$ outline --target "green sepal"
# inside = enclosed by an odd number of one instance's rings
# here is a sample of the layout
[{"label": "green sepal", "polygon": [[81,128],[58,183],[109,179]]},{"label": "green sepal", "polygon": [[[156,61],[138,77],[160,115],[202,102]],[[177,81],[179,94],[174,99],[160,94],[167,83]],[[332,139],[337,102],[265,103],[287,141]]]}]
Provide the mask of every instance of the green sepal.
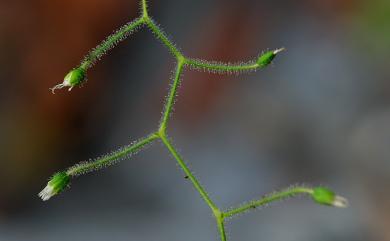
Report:
[{"label": "green sepal", "polygon": [[258,59],[256,63],[261,67],[264,67],[270,64],[276,56],[279,53],[285,50],[284,48],[279,48],[281,49],[271,50],[273,51],[268,51],[262,54]]},{"label": "green sepal", "polygon": [[64,79],[64,83],[66,83],[66,86],[73,87],[77,86],[81,84],[85,81],[86,77],[86,72],[84,68],[79,67],[70,71],[65,77]]},{"label": "green sepal", "polygon": [[264,67],[270,64],[275,57],[274,51],[268,51],[264,53],[258,58],[257,63],[259,66]]},{"label": "green sepal", "polygon": [[323,187],[318,187],[313,189],[311,194],[314,201],[320,204],[336,207],[340,208],[344,208],[349,206],[348,200],[345,198],[341,196],[336,195],[334,192],[327,188]]},{"label": "green sepal", "polygon": [[56,194],[60,193],[62,191],[69,185],[70,179],[69,175],[65,172],[59,172],[53,175],[48,183],[48,185],[52,187],[53,189],[53,193]]},{"label": "green sepal", "polygon": [[332,206],[334,206],[334,203],[336,199],[336,196],[334,192],[327,188],[323,187],[318,187],[313,189],[312,197],[314,200],[316,202],[320,204]]}]

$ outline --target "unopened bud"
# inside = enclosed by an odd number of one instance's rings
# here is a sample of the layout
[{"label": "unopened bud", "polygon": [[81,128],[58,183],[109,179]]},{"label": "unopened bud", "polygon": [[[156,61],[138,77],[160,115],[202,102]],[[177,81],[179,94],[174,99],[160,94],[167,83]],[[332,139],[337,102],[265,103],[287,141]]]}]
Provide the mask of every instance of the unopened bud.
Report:
[{"label": "unopened bud", "polygon": [[323,187],[316,187],[318,188],[314,188],[312,194],[311,194],[314,201],[320,204],[343,208],[348,206],[348,200],[340,196],[337,196],[334,192],[327,188]]},{"label": "unopened bud", "polygon": [[264,53],[258,58],[257,63],[260,67],[264,67],[270,64],[276,56],[279,53],[285,50],[285,48],[282,48],[271,51],[268,51]]},{"label": "unopened bud", "polygon": [[69,175],[65,172],[59,172],[54,175],[49,181],[46,187],[38,194],[40,198],[44,201],[48,200],[53,196],[58,194],[62,191],[68,186],[70,179]]},{"label": "unopened bud", "polygon": [[69,87],[68,91],[72,90],[73,87],[81,85],[85,80],[86,78],[86,72],[84,68],[80,67],[70,71],[65,77],[63,83],[57,85],[52,88],[51,89],[54,95],[54,91],[57,89],[61,89],[65,87]]}]

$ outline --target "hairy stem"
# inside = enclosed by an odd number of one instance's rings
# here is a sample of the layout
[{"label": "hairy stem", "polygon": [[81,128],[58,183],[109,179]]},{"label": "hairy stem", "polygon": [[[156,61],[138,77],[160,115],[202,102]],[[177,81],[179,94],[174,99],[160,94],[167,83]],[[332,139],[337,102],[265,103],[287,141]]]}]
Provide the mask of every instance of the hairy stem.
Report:
[{"label": "hairy stem", "polygon": [[184,58],[182,54],[179,49],[175,46],[173,42],[172,43],[163,31],[150,17],[146,18],[146,23],[149,29],[155,34],[156,38],[160,40],[169,50],[178,60]]},{"label": "hairy stem", "polygon": [[156,134],[152,134],[142,139],[127,147],[121,149],[117,151],[103,157],[91,162],[81,163],[74,166],[68,169],[66,173],[70,176],[76,176],[95,170],[99,169],[102,167],[109,165],[116,162],[117,160],[127,156],[134,153],[138,151],[160,137]]},{"label": "hairy stem", "polygon": [[227,241],[226,233],[225,228],[224,217],[224,213],[222,213],[218,216],[216,216],[217,225],[221,240],[222,241]]},{"label": "hairy stem", "polygon": [[148,18],[148,9],[147,0],[143,0],[141,1],[142,7],[142,15],[144,18]]},{"label": "hairy stem", "polygon": [[200,70],[207,70],[211,72],[224,73],[238,73],[251,71],[262,68],[269,65],[273,60],[277,54],[284,50],[284,48],[268,51],[259,56],[257,60],[245,63],[233,64],[199,60],[185,57],[181,52],[149,15],[147,0],[140,0],[141,5],[141,16],[130,23],[126,24],[91,51],[87,55],[78,68],[72,70],[66,76],[63,83],[56,86],[51,90],[69,87],[69,91],[74,87],[82,84],[86,78],[86,71],[106,53],[118,43],[126,38],[136,30],[143,26],[147,26],[150,31],[155,35],[156,39],[160,40],[167,48],[177,61],[177,64],[175,72],[161,119],[158,132],[153,133],[129,146],[120,149],[103,157],[99,158],[94,161],[77,164],[66,171],[60,172],[54,175],[39,195],[44,201],[64,190],[68,185],[70,177],[80,175],[110,165],[123,158],[140,150],[157,139],[160,139],[171,154],[175,159],[202,198],[210,208],[216,220],[221,241],[227,241],[225,229],[225,219],[247,211],[254,208],[260,207],[272,202],[301,194],[310,194],[316,203],[338,207],[344,207],[348,204],[345,199],[334,194],[331,190],[321,187],[313,189],[305,187],[294,187],[270,194],[258,200],[255,200],[222,213],[211,199],[204,188],[190,170],[178,152],[167,137],[167,127],[175,102],[178,89],[181,82],[181,75],[184,67],[188,66]]},{"label": "hairy stem", "polygon": [[275,201],[284,199],[290,197],[296,196],[300,194],[312,194],[313,192],[314,191],[310,188],[304,187],[291,187],[293,188],[288,188],[284,190],[267,195],[259,200],[255,200],[243,205],[236,208],[234,208],[224,213],[224,217],[231,217],[238,214],[248,211],[248,210],[263,206],[267,204]]},{"label": "hairy stem", "polygon": [[177,93],[178,88],[180,84],[180,78],[183,68],[184,62],[180,59],[177,64],[176,70],[172,85],[170,91],[169,95],[164,108],[165,108],[162,118],[159,131],[162,133],[166,132],[167,125],[174,105]]},{"label": "hairy stem", "polygon": [[106,38],[102,43],[95,48],[88,54],[80,65],[80,67],[86,70],[89,68],[98,60],[108,51],[114,47],[115,45],[124,40],[132,33],[144,24],[145,22],[143,18],[138,18],[122,27],[114,33]]},{"label": "hairy stem", "polygon": [[196,178],[192,173],[185,163],[183,159],[165,135],[160,135],[161,140],[175,159],[186,175],[192,183],[195,188],[199,193],[204,200],[212,210],[214,212],[218,209],[205,190]]},{"label": "hairy stem", "polygon": [[196,69],[207,70],[213,72],[222,73],[237,72],[252,71],[257,69],[261,66],[255,62],[252,62],[240,64],[219,63],[217,62],[208,61],[193,59],[187,59],[186,62],[189,66],[194,68]]}]

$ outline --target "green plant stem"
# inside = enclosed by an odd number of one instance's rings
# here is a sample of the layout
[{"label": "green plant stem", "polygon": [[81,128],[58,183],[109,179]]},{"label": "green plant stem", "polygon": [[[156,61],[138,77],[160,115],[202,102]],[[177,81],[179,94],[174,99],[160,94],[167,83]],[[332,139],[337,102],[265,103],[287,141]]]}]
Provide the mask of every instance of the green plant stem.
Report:
[{"label": "green plant stem", "polygon": [[201,60],[191,59],[187,59],[186,62],[189,66],[194,68],[196,69],[200,69],[218,72],[222,73],[231,72],[239,72],[250,71],[258,69],[260,67],[257,63],[253,62],[246,63],[242,64],[236,64],[220,63]]},{"label": "green plant stem", "polygon": [[154,20],[149,17],[147,17],[146,16],[145,21],[149,29],[155,34],[156,38],[160,40],[169,50],[178,60],[184,58],[182,54],[179,49],[175,46],[173,42],[171,42],[164,32],[154,21]]},{"label": "green plant stem", "polygon": [[142,18],[138,18],[133,21],[127,24],[122,27],[117,31],[111,35],[104,41],[99,45],[95,48],[88,54],[80,65],[80,67],[86,70],[92,66],[97,60],[109,50],[113,48],[117,43],[124,40],[124,39],[138,28],[142,26],[145,22],[146,21]]},{"label": "green plant stem", "polygon": [[211,199],[207,193],[204,188],[193,174],[185,163],[183,159],[164,133],[160,133],[160,138],[173,157],[175,158],[177,162],[200,195],[204,201],[205,201],[212,211],[216,220],[219,233],[220,233],[221,241],[227,241],[224,222],[224,213],[222,213],[216,205]]},{"label": "green plant stem", "polygon": [[225,230],[224,215],[222,212],[221,215],[218,217],[216,217],[217,225],[221,240],[222,241],[227,241],[226,232]]},{"label": "green plant stem", "polygon": [[119,159],[125,157],[138,151],[160,137],[154,133],[142,139],[127,147],[121,149],[117,151],[91,162],[81,163],[74,166],[68,169],[66,173],[70,176],[77,176],[100,168],[105,166],[110,165]]},{"label": "green plant stem", "polygon": [[175,101],[177,93],[178,88],[180,84],[180,77],[183,69],[184,61],[180,60],[178,60],[178,61],[174,78],[170,91],[169,95],[164,108],[165,108],[162,118],[159,131],[160,132],[165,134],[170,115],[171,115],[172,111]]},{"label": "green plant stem", "polygon": [[141,5],[142,3],[142,14],[143,18],[148,18],[148,9],[147,0],[142,0]]},{"label": "green plant stem", "polygon": [[[107,52],[119,42],[124,40],[133,32],[142,26],[146,26],[154,33],[155,37],[163,43],[173,55],[177,61],[176,69],[165,106],[158,132],[153,133],[129,146],[120,149],[114,152],[90,162],[81,163],[69,168],[66,172],[60,173],[67,178],[70,176],[77,176],[103,167],[114,163],[118,160],[136,152],[159,138],[177,162],[202,198],[211,209],[216,220],[221,241],[227,241],[225,226],[225,219],[255,208],[260,207],[272,202],[301,194],[309,194],[313,195],[314,190],[306,187],[294,187],[270,194],[262,198],[229,210],[222,213],[211,199],[204,188],[190,170],[178,152],[167,137],[167,127],[176,99],[178,88],[181,82],[181,76],[183,69],[187,66],[199,70],[207,70],[211,72],[224,73],[229,73],[233,72],[238,73],[255,70],[267,66],[282,49],[267,52],[262,55],[255,61],[240,64],[220,63],[209,61],[199,60],[185,57],[180,51],[148,14],[148,9],[147,0],[141,0],[141,16],[133,21],[125,25],[109,37],[89,53],[85,58],[77,71],[83,72],[82,79],[84,79],[86,71],[89,68]],[[47,200],[57,193],[52,193],[53,188],[50,186],[59,182],[49,182],[47,187],[39,194],[43,200]],[[323,190],[318,196],[314,196],[315,201],[324,204],[324,198],[333,198],[334,194]],[[73,88],[75,85],[68,84],[64,79],[64,83],[57,86],[54,89],[65,87]],[[326,204],[337,206],[341,206],[342,202],[336,196],[336,200]],[[324,193],[329,195],[324,197]]]},{"label": "green plant stem", "polygon": [[217,206],[214,203],[208,195],[204,188],[202,186],[192,173],[185,163],[183,159],[168,139],[165,134],[161,135],[160,133],[160,137],[162,141],[172,155],[176,160],[180,167],[181,167],[185,174],[193,184],[195,188],[199,193],[204,200],[212,210],[214,212],[215,212],[219,210]]},{"label": "green plant stem", "polygon": [[259,200],[255,200],[250,202],[246,204],[230,210],[224,213],[224,217],[231,217],[238,214],[248,211],[248,210],[263,206],[272,202],[295,196],[301,194],[312,194],[313,192],[314,191],[310,188],[304,187],[291,187],[293,188],[288,188],[284,190],[267,195]]}]

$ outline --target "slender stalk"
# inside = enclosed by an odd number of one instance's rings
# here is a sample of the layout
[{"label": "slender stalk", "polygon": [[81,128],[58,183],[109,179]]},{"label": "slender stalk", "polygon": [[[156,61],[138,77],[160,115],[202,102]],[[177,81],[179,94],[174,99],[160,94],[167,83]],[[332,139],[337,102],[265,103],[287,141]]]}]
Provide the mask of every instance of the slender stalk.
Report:
[{"label": "slender stalk", "polygon": [[89,68],[98,60],[108,51],[114,47],[115,45],[124,40],[132,33],[140,27],[145,23],[144,18],[138,18],[133,21],[125,25],[118,30],[114,33],[106,38],[102,43],[95,48],[88,54],[80,65],[80,67],[86,70]]},{"label": "slender stalk", "polygon": [[255,70],[261,67],[260,65],[254,62],[250,62],[241,64],[236,64],[220,63],[216,62],[208,61],[193,59],[187,59],[186,62],[189,66],[194,68],[197,69],[206,70],[219,73],[238,72],[250,71]]},{"label": "slender stalk", "polygon": [[148,9],[147,0],[142,0],[141,5],[142,3],[142,15],[144,18],[148,18]]},{"label": "slender stalk", "polygon": [[300,194],[311,194],[313,193],[313,189],[304,187],[291,187],[293,188],[288,188],[284,190],[267,195],[259,200],[255,200],[243,205],[236,208],[231,209],[231,210],[224,213],[225,218],[226,217],[231,217],[238,214],[248,211],[248,210],[256,208],[278,200],[284,199],[290,197],[296,196]]},{"label": "slender stalk", "polygon": [[99,169],[102,167],[110,165],[114,163],[119,159],[125,157],[138,151],[160,137],[156,134],[152,134],[142,139],[127,147],[125,147],[117,151],[96,160],[91,162],[80,163],[68,169],[66,172],[69,176],[76,176],[95,170]]},{"label": "slender stalk", "polygon": [[219,233],[220,235],[221,241],[227,241],[226,233],[225,228],[224,218],[222,215],[221,218],[218,218],[216,219]]},{"label": "slender stalk", "polygon": [[177,151],[173,146],[165,135],[160,135],[160,137],[162,141],[167,148],[175,159],[186,175],[193,184],[195,188],[199,193],[204,200],[212,210],[214,212],[218,209],[205,190],[196,178],[192,173],[185,163],[183,159]]},{"label": "slender stalk", "polygon": [[175,101],[175,100],[177,93],[178,88],[180,84],[180,78],[183,68],[184,64],[184,60],[178,60],[178,61],[175,74],[173,81],[168,98],[165,105],[165,109],[162,118],[160,126],[160,132],[165,133],[166,131],[167,126]]},{"label": "slender stalk", "polygon": [[149,29],[155,34],[156,38],[160,40],[169,50],[178,60],[183,59],[184,59],[183,55],[179,49],[175,46],[173,42],[171,42],[162,29],[149,17],[147,18],[146,19],[146,23]]}]

